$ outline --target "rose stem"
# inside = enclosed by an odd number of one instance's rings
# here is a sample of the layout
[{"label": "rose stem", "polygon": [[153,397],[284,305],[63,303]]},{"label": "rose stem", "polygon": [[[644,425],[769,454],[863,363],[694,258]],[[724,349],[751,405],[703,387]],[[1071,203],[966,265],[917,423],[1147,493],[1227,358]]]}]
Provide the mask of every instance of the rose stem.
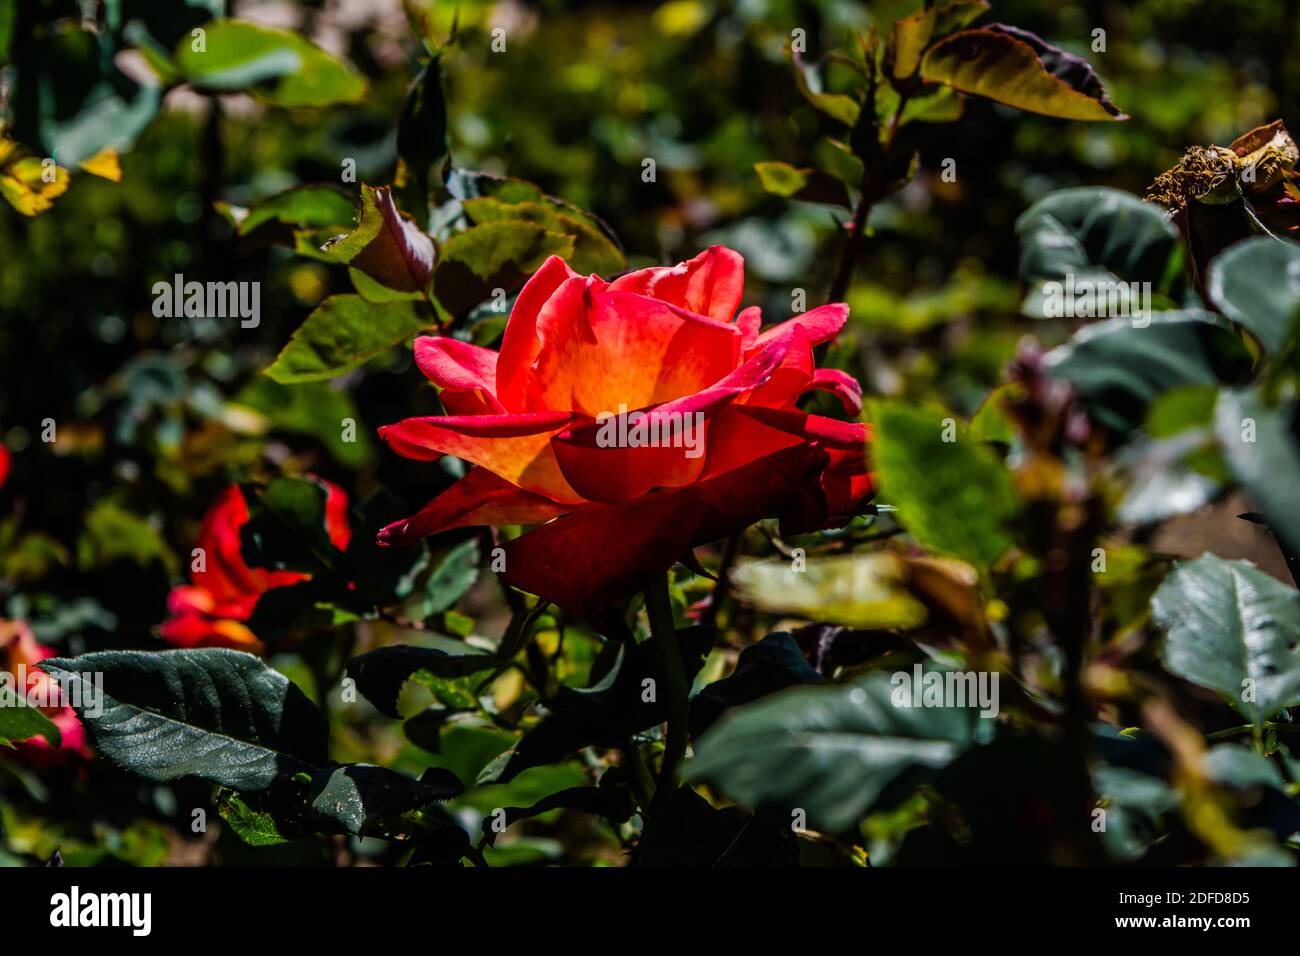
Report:
[{"label": "rose stem", "polygon": [[668,718],[665,750],[655,794],[656,803],[676,790],[677,773],[687,750],[688,689],[675,628],[668,589],[668,579],[666,575],[654,580],[645,591],[645,603],[655,649],[667,694]]}]

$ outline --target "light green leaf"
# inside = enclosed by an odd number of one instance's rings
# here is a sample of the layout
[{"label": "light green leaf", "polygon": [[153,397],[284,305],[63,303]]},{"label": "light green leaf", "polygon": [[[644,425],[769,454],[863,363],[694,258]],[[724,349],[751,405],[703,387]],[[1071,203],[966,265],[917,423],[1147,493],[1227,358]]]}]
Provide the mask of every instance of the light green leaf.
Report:
[{"label": "light green leaf", "polygon": [[742,561],[734,568],[732,579],[743,602],[772,613],[796,615],[820,622],[833,623],[862,628],[915,628],[927,619],[926,607],[910,593],[906,587],[907,567],[897,555],[877,552],[812,559],[804,569],[795,570],[789,561]]},{"label": "light green leaf", "polygon": [[896,507],[900,521],[912,536],[928,548],[961,558],[984,570],[1010,546],[1012,540],[1007,525],[1019,508],[1009,473],[999,458],[983,443],[971,436],[965,423],[938,407],[919,407],[893,400],[873,403],[871,419],[874,431],[870,454],[883,501]]},{"label": "light green leaf", "polygon": [[271,104],[284,107],[321,107],[335,104],[360,102],[367,90],[366,81],[352,66],[332,56],[296,32],[233,19],[213,20],[204,27],[203,49],[197,49],[198,39],[185,36],[176,47],[174,63],[182,77],[199,89],[222,92],[246,91]]}]

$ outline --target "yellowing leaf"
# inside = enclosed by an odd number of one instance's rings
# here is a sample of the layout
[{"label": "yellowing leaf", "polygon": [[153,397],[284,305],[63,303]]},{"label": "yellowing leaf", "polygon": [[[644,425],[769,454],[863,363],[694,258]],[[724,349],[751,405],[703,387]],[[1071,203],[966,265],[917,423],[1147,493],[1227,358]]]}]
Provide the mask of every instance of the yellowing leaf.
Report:
[{"label": "yellowing leaf", "polygon": [[54,199],[66,192],[69,182],[68,171],[36,157],[28,157],[11,165],[0,174],[0,193],[17,211],[27,216],[36,216],[52,207]]},{"label": "yellowing leaf", "polygon": [[982,97],[1030,112],[1067,119],[1086,120],[1122,120],[1128,118],[1109,100],[1099,79],[1088,62],[1050,45],[1032,33],[997,23],[983,28],[961,31],[946,38],[928,50],[921,64],[921,75],[925,81],[945,84],[961,92]]},{"label": "yellowing leaf", "polygon": [[122,174],[118,152],[111,148],[105,148],[79,164],[80,169],[93,175],[115,182],[121,182]]}]

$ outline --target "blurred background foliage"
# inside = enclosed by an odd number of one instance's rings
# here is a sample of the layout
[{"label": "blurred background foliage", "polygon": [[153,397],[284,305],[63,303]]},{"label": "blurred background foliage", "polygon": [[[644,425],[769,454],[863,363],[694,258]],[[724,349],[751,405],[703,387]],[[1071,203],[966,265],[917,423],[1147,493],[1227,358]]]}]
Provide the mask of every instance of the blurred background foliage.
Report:
[{"label": "blurred background foliage", "polygon": [[[163,648],[156,632],[206,506],[231,480],[307,470],[343,485],[357,501],[381,485],[420,505],[454,465],[416,465],[377,450],[372,429],[429,402],[408,350],[396,349],[342,380],[286,389],[258,375],[317,302],[349,288],[345,271],[273,246],[237,242],[216,204],[249,205],[296,183],[339,182],[341,163],[354,158],[359,182],[393,181],[396,120],[421,53],[397,0],[330,0],[326,2],[232,2],[226,13],[299,30],[364,73],[371,87],[359,104],[320,110],[273,108],[242,95],[208,97],[177,89],[122,161],[121,183],[79,175],[49,213],[30,219],[0,204],[0,435],[13,456],[12,476],[0,492],[0,617],[27,619],[40,641],[72,655],[90,647]],[[519,176],[600,216],[620,239],[632,265],[682,261],[710,243],[730,244],[746,257],[747,301],[764,305],[769,322],[788,316],[796,289],[819,305],[830,286],[846,212],[765,193],[754,171],[757,161],[811,165],[843,131],[799,95],[786,51],[792,28],[807,30],[809,61],[852,44],[855,33],[911,11],[917,2],[667,0],[663,3],[464,0],[428,11],[435,36],[459,35],[441,58],[450,113],[449,141],[457,166]],[[919,174],[905,189],[873,208],[864,257],[849,290],[852,320],[828,360],[857,374],[869,393],[937,401],[968,416],[981,404],[1028,331],[1055,345],[1069,329],[1019,315],[1014,220],[1038,197],[1077,184],[1112,186],[1138,194],[1191,143],[1221,143],[1300,106],[1298,0],[996,0],[992,13],[1091,60],[1127,123],[1068,123],[971,100],[957,123],[918,126]],[[94,816],[58,831],[0,800],[0,856],[47,857],[60,845],[66,861],[184,862],[194,845],[158,822],[204,802],[201,783],[156,788],[96,765]],[[261,326],[244,330],[234,321],[154,317],[152,287],[179,272],[191,279],[261,281]],[[368,735],[338,720],[335,755],[419,773],[432,759],[399,736]],[[510,736],[491,727],[461,727],[433,760],[471,781]],[[5,763],[0,784],[46,804],[53,819],[78,820],[71,795],[26,769]],[[521,775],[508,801],[519,806],[584,779],[571,763]],[[471,591],[445,627],[492,629],[493,600]],[[592,833],[567,834],[565,854],[590,861],[616,860],[619,846]],[[591,666],[595,644],[577,641],[564,652],[564,678],[581,684]],[[315,696],[322,668],[296,658],[278,663]],[[350,416],[359,423],[359,443],[339,442],[338,422]],[[482,812],[507,800],[489,787],[473,793]],[[554,844],[500,851],[547,859]],[[57,422],[58,444],[41,443],[43,420]],[[538,645],[558,655],[559,634],[542,632]],[[489,34],[504,27],[507,50],[492,52]],[[643,159],[656,160],[656,182],[642,181]],[[956,160],[956,181],[939,178],[944,159]],[[223,840],[227,862],[250,851]],[[328,860],[325,844],[292,851]],[[1104,52],[1093,49],[1095,29],[1104,29]]]}]

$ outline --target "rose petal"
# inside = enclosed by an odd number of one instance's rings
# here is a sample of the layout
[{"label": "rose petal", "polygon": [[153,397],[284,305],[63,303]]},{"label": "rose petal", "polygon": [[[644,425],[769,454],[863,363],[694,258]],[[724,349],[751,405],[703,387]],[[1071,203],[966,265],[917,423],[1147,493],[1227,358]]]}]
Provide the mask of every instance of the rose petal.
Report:
[{"label": "rose petal", "polygon": [[497,366],[496,391],[501,404],[509,411],[520,411],[524,409],[523,396],[528,372],[540,348],[536,325],[539,314],[553,294],[567,280],[578,276],[559,256],[551,256],[525,284],[513,305],[503,337]]},{"label": "rose petal", "polygon": [[816,369],[809,387],[814,390],[820,390],[829,392],[836,396],[847,413],[856,417],[862,410],[862,387],[856,379],[844,371],[832,368]]},{"label": "rose petal", "polygon": [[761,333],[751,348],[760,347],[772,338],[793,325],[802,326],[808,333],[813,345],[822,344],[836,337],[847,321],[850,307],[843,303],[832,303],[814,309],[796,316]]},{"label": "rose petal", "polygon": [[588,619],[610,605],[628,599],[656,575],[663,574],[693,546],[722,537],[768,515],[778,513],[799,487],[813,481],[816,470],[828,460],[825,451],[804,443],[775,453],[710,481],[702,481],[681,490],[651,494],[623,504],[589,506],[529,532],[507,544],[505,582]]},{"label": "rose petal", "polygon": [[444,405],[451,414],[498,414],[506,411],[495,395],[498,354],[490,350],[446,336],[423,336],[414,341],[414,355],[417,366],[440,389]]},{"label": "rose petal", "polygon": [[736,324],[742,334],[742,349],[747,352],[753,345],[759,335],[762,323],[762,316],[761,309],[755,305],[741,311],[737,317]]},{"label": "rose petal", "polygon": [[743,296],[743,257],[733,250],[720,246],[712,246],[690,260],[671,267],[653,267],[632,272],[614,281],[610,288],[634,292],[676,305],[691,312],[711,317],[723,322],[730,322]]},{"label": "rose petal", "polygon": [[505,481],[486,469],[476,467],[414,515],[385,527],[378,532],[377,543],[382,546],[412,546],[424,537],[454,528],[482,525],[527,524],[542,522],[567,512],[568,508],[548,498],[525,491]]},{"label": "rose petal", "polygon": [[[571,486],[587,500],[608,503],[627,501],[655,489],[681,487],[696,480],[704,468],[710,417],[733,400],[744,400],[774,385],[791,350],[802,347],[811,362],[806,334],[797,328],[773,340],[745,363],[709,387],[691,395],[647,409],[643,409],[572,427],[556,436],[552,443],[561,469]],[[628,445],[625,440],[656,440],[658,444]]]},{"label": "rose petal", "polygon": [[565,481],[556,462],[549,439],[575,421],[575,416],[565,412],[544,412],[539,413],[411,418],[379,429],[379,436],[401,455],[422,460],[435,460],[445,454],[461,458],[483,467],[511,483],[562,502],[575,503],[582,500]]},{"label": "rose petal", "polygon": [[685,493],[652,494],[620,505],[592,505],[533,530],[505,544],[505,583],[543,598],[571,612],[590,619],[598,610],[633,596],[652,576],[664,573],[685,552],[701,518],[701,505],[690,497],[678,498]]},{"label": "rose petal", "polygon": [[572,410],[592,417],[650,406],[699,392],[737,367],[741,334],[737,328],[642,295],[602,287],[591,280],[569,279],[558,289],[539,314],[536,331],[542,344],[527,375],[523,406],[530,410]]}]

